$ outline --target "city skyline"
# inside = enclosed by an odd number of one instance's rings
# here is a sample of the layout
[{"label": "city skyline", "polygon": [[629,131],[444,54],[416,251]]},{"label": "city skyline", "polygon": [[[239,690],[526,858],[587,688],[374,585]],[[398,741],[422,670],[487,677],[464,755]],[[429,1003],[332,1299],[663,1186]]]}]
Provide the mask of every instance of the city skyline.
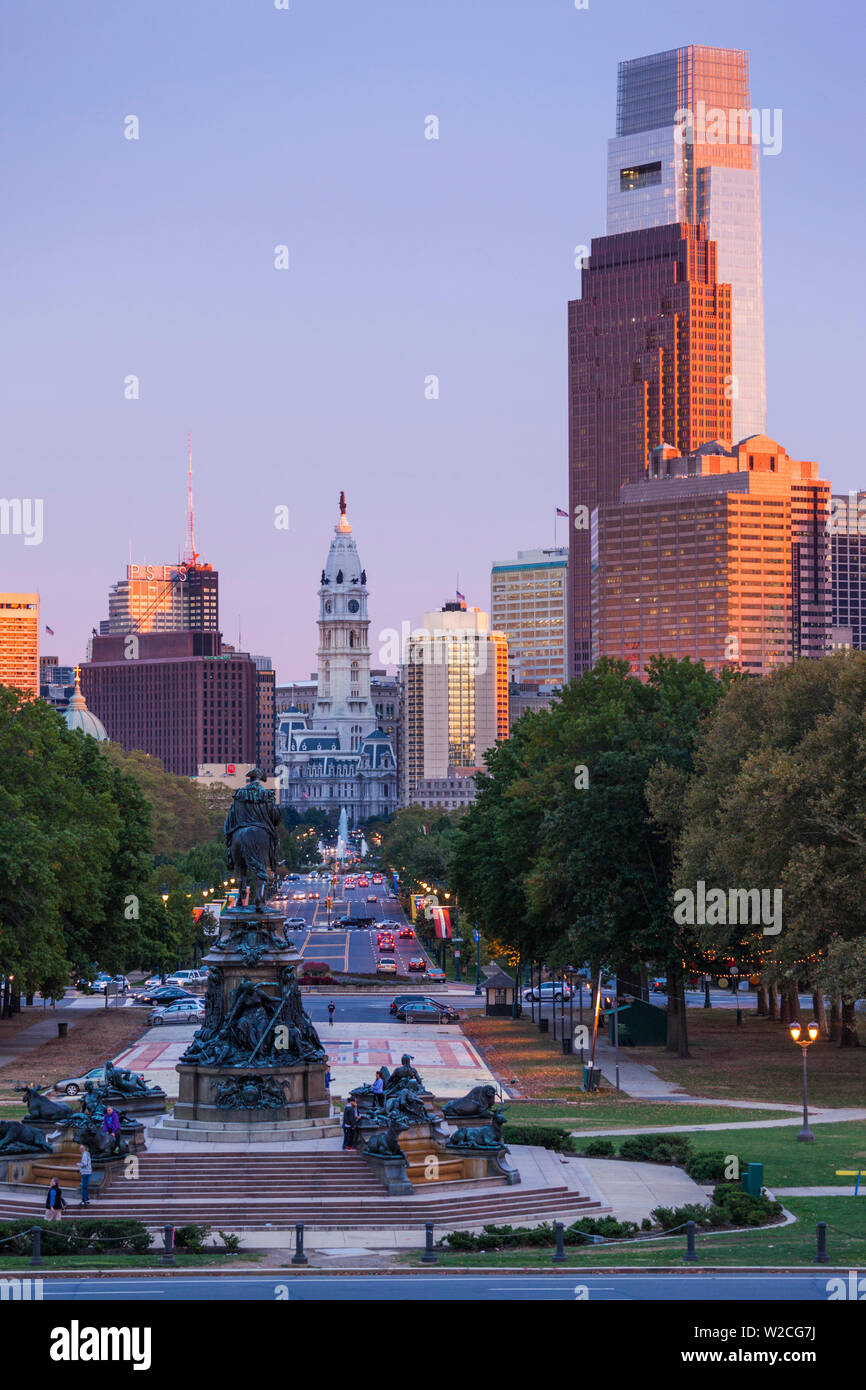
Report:
[{"label": "city skyline", "polygon": [[[634,5],[581,13],[543,2],[529,15],[507,4],[468,14],[446,3],[433,23],[389,5],[361,18],[346,3],[335,7],[325,41],[319,19],[303,9],[236,16],[220,5],[179,15],[156,10],[146,36],[134,16],[12,17],[6,101],[28,110],[28,125],[19,128],[9,193],[20,216],[7,232],[14,267],[5,376],[10,401],[3,492],[45,499],[43,544],[2,536],[0,586],[41,595],[41,620],[63,665],[77,661],[127,558],[165,564],[184,546],[186,433],[192,429],[199,548],[221,575],[224,638],[246,650],[270,655],[281,680],[302,678],[314,665],[317,536],[341,486],[347,490],[369,570],[373,633],[413,622],[457,585],[484,608],[493,558],[552,543],[554,506],[565,504],[567,420],[562,362],[567,301],[580,291],[573,251],[605,228],[605,150],[614,126],[617,63],[694,42],[748,50],[754,105],[783,111],[785,136],[778,158],[761,156],[770,433],[790,441],[799,457],[818,458],[838,494],[863,482],[852,450],[857,287],[844,271],[858,218],[839,229],[826,214],[853,136],[854,58],[830,33],[796,34],[780,53],[771,7],[732,6],[723,20],[695,18],[683,5],[651,17]],[[821,293],[833,312],[814,314],[815,274],[822,238]],[[140,399],[123,399],[127,375],[140,377]],[[289,271],[274,269],[274,247],[287,244]],[[289,531],[274,529],[275,507],[290,509]],[[141,138],[126,139],[123,121],[135,113]],[[439,399],[424,398],[429,375],[439,376]],[[428,114],[437,115],[439,140],[425,139]]]}]

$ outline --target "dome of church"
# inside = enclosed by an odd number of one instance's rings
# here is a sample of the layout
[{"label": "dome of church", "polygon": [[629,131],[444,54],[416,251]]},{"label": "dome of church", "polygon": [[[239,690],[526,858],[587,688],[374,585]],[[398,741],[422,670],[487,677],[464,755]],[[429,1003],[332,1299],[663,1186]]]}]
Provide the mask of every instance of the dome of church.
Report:
[{"label": "dome of church", "polygon": [[76,667],[75,682],[75,690],[63,715],[67,728],[71,730],[80,730],[85,734],[95,738],[99,741],[108,741],[108,735],[100,719],[88,710],[85,699],[80,688],[80,673]]}]

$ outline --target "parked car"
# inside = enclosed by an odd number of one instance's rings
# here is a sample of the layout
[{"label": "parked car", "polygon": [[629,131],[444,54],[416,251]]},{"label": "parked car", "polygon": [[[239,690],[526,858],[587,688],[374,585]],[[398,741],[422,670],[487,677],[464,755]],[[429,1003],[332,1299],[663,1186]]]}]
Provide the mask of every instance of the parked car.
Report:
[{"label": "parked car", "polygon": [[198,996],[194,995],[191,991],[180,986],[172,985],[166,985],[136,993],[133,997],[133,1003],[143,1005],[167,1005],[184,999],[197,1000]]},{"label": "parked car", "polygon": [[152,1026],[196,1022],[204,1017],[205,1010],[203,1001],[196,999],[182,999],[170,1004],[154,1009],[150,1015],[149,1022]]},{"label": "parked car", "polygon": [[395,960],[391,959],[380,959],[377,964],[377,973],[384,974],[393,974],[397,973],[397,965]]},{"label": "parked car", "polygon": [[407,962],[407,970],[410,972],[419,972],[423,973],[426,971],[427,963],[425,958],[421,956],[411,956]]},{"label": "parked car", "polygon": [[426,978],[432,982],[447,983],[447,978],[446,973],[438,967],[428,965],[426,973]]},{"label": "parked car", "polygon": [[402,926],[399,931],[399,937],[402,939],[414,939],[414,933],[413,929],[407,926]]},{"label": "parked car", "polygon": [[287,881],[292,882],[300,881],[300,875],[296,873],[289,873],[287,876]]},{"label": "parked car", "polygon": [[78,1095],[84,1088],[87,1080],[98,1084],[104,1081],[104,1066],[98,1066],[83,1074],[57,1081],[54,1086],[55,1091],[71,1096]]},{"label": "parked car", "polygon": [[524,1001],[547,1002],[551,1001],[558,1002],[562,1000],[568,1001],[571,997],[571,990],[565,981],[550,981],[535,986],[531,989],[524,991]]},{"label": "parked car", "polygon": [[397,1020],[407,1023],[451,1023],[459,1021],[457,1011],[449,1006],[439,1004],[433,1001],[421,1000],[407,1003],[397,1010]]},{"label": "parked car", "polygon": [[394,997],[390,1006],[390,1014],[394,1016],[405,1003],[426,1002],[435,1005],[439,1002],[432,997],[415,993],[413,994],[402,994]]}]

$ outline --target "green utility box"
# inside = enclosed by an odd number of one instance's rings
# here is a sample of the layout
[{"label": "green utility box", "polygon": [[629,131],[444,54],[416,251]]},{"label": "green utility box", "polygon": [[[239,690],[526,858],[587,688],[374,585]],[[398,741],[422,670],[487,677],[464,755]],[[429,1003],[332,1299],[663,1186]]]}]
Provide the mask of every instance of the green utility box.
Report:
[{"label": "green utility box", "polygon": [[[665,1045],[667,1037],[667,1009],[636,999],[627,1001],[621,996],[618,1011],[619,1042],[621,1046],[642,1046]],[[608,1028],[609,1040],[612,1045],[615,1041],[614,1015],[612,1010],[608,1017]]]},{"label": "green utility box", "polygon": [[759,1162],[749,1162],[745,1172],[741,1172],[740,1179],[742,1188],[753,1197],[760,1197],[764,1186],[763,1173],[763,1164]]},{"label": "green utility box", "polygon": [[600,1068],[587,1066],[585,1065],[583,1069],[584,1083],[582,1088],[586,1091],[594,1091],[598,1089],[599,1084],[601,1077],[601,1072]]}]

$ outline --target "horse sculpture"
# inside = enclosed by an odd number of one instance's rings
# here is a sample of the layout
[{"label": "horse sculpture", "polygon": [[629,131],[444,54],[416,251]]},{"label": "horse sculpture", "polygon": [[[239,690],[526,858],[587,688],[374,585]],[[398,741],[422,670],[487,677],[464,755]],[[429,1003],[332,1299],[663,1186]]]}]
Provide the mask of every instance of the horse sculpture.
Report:
[{"label": "horse sculpture", "polygon": [[261,785],[265,781],[264,772],[254,767],[247,775],[248,785],[235,791],[224,825],[227,864],[234,872],[238,880],[239,893],[238,902],[243,904],[249,888],[249,904],[258,912],[265,912],[265,892],[269,877],[276,871],[278,855],[278,839],[281,817],[272,792]]}]

